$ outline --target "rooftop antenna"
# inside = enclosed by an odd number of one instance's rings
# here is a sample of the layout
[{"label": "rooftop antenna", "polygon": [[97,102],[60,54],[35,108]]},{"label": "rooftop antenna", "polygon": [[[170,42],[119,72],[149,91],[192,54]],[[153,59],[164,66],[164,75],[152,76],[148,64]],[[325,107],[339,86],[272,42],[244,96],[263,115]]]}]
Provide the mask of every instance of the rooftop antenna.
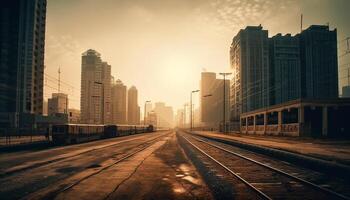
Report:
[{"label": "rooftop antenna", "polygon": [[58,73],[58,93],[60,93],[60,77],[61,71],[59,66]]},{"label": "rooftop antenna", "polygon": [[303,14],[301,14],[300,28],[300,32],[302,32],[303,28]]}]

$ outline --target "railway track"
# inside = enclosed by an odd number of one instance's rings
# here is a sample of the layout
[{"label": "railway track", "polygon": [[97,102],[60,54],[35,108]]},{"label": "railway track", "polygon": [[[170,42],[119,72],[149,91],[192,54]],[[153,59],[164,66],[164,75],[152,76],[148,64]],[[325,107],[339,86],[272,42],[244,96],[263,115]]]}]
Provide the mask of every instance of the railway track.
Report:
[{"label": "railway track", "polygon": [[[132,142],[138,139],[141,139],[138,137],[136,138],[132,138],[121,141],[115,142],[111,144],[103,145],[99,147],[81,151],[75,154],[64,154],[56,157],[56,158],[45,160],[47,161],[41,161],[33,163],[29,165],[26,165],[22,167],[15,167],[17,168],[7,170],[1,173],[0,174],[0,178],[2,178],[18,173],[22,172],[39,167],[40,167],[51,164],[66,160],[66,159],[70,159],[99,150],[103,150],[107,148],[111,148],[128,142]],[[155,139],[163,136],[167,134],[169,132],[167,132],[155,138]]]},{"label": "railway track", "polygon": [[181,134],[185,141],[192,147],[198,151],[212,162],[219,166],[224,170],[246,185],[246,187],[258,195],[262,199],[342,199],[350,199],[349,197],[303,179],[296,176],[289,172],[286,172],[261,162],[249,157],[245,156],[214,143],[200,139],[197,137],[186,134]]},{"label": "railway track", "polygon": [[[170,133],[168,132],[165,134],[163,134],[157,137],[150,140],[148,140],[138,146],[144,145],[144,146],[137,150],[130,153],[128,153],[124,155],[120,158],[107,165],[106,165],[99,169],[74,181],[65,186],[50,192],[43,192],[46,194],[42,195],[37,195],[37,192],[41,193],[40,192],[40,191],[35,192],[28,195],[21,199],[54,199],[59,195],[66,192],[70,191],[70,190],[84,181],[97,175],[103,172],[112,167],[117,165],[141,152],[146,150],[156,143],[158,141],[165,137]],[[103,199],[108,199],[113,192],[115,192],[114,189],[111,193],[107,194],[105,198]],[[50,188],[50,186],[47,187]],[[48,188],[43,188],[46,189]]]}]

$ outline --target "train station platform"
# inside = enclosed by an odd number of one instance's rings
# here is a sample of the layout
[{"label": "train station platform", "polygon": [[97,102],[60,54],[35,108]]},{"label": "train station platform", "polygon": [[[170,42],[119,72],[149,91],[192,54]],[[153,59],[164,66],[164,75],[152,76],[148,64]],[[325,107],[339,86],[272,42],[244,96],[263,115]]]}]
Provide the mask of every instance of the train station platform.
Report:
[{"label": "train station platform", "polygon": [[219,132],[203,131],[196,131],[193,133],[197,134],[221,139],[230,140],[237,142],[253,145],[270,148],[276,149],[299,154],[337,163],[346,165],[350,166],[350,140],[344,140],[322,139],[309,138],[297,137],[288,137],[274,136],[246,135],[234,133],[230,133],[224,134]]}]

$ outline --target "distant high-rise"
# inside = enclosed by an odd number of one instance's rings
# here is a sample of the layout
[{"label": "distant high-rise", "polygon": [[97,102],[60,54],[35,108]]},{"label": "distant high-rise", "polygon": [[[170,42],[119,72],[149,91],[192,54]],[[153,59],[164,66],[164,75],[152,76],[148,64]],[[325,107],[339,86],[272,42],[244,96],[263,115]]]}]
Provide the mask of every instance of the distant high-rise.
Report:
[{"label": "distant high-rise", "polygon": [[58,114],[58,113],[63,114],[68,114],[68,95],[63,93],[53,93],[51,98],[48,99],[48,115],[50,115],[50,116]]},{"label": "distant high-rise", "polygon": [[6,0],[1,2],[0,11],[0,46],[1,50],[0,55],[0,113],[21,113],[42,114],[43,110],[43,90],[44,68],[45,25],[46,23],[46,0]]},{"label": "distant high-rise", "polygon": [[95,50],[90,49],[82,54],[81,86],[81,123],[99,124],[110,123],[111,115],[110,111],[111,109],[110,85],[111,83],[111,66],[101,60],[101,55]]},{"label": "distant high-rise", "polygon": [[108,124],[112,123],[112,115],[111,108],[112,110],[111,93],[111,69],[111,65],[110,65],[106,62],[102,62],[102,86],[103,94],[102,92],[103,104],[102,102],[103,110],[103,122],[104,124]]},{"label": "distant high-rise", "polygon": [[156,113],[157,117],[157,127],[164,128],[166,128],[173,127],[174,123],[174,117],[173,108],[169,106],[166,106],[165,103],[161,102],[157,102],[155,103],[154,112]]},{"label": "distant high-rise", "polygon": [[123,84],[121,80],[118,79],[114,85],[113,85],[111,90],[112,104],[112,122],[118,124],[127,124],[127,87]]},{"label": "distant high-rise", "polygon": [[138,92],[135,86],[132,86],[128,91],[128,124],[138,124],[140,123],[140,119],[139,115],[140,113],[138,103]]},{"label": "distant high-rise", "polygon": [[[201,115],[200,119],[197,117],[195,117],[195,120],[200,120],[203,126],[213,127],[219,127],[219,124],[223,122],[223,106],[224,100],[223,102],[224,96],[224,79],[216,79],[216,74],[211,72],[202,72],[201,77],[201,89],[200,106],[201,110],[200,111]],[[225,93],[226,103],[227,108],[228,106],[230,90],[230,80],[226,80]],[[229,109],[225,110],[226,119],[228,119],[230,114]]]},{"label": "distant high-rise", "polygon": [[231,116],[232,120],[239,120],[239,116],[241,112],[247,112],[267,106],[269,101],[268,97],[269,75],[268,69],[269,65],[268,30],[263,30],[261,26],[247,26],[244,30],[240,30],[238,34],[233,39],[230,49],[230,61],[233,74],[231,89]]}]

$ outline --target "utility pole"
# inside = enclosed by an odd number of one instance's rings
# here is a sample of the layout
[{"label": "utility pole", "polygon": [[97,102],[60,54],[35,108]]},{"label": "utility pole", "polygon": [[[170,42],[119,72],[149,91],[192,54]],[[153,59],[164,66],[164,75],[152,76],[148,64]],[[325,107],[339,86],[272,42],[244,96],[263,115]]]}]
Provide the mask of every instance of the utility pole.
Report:
[{"label": "utility pole", "polygon": [[220,73],[218,74],[223,75],[223,89],[224,87],[223,96],[223,132],[226,133],[226,76],[228,76],[232,74],[233,73]]},{"label": "utility pole", "polygon": [[61,71],[59,66],[58,73],[58,93],[60,93],[60,77]]},{"label": "utility pole", "polygon": [[193,109],[192,98],[192,94],[201,91],[199,90],[193,90],[195,91],[191,91],[190,96],[190,128],[191,132],[193,128]]}]

